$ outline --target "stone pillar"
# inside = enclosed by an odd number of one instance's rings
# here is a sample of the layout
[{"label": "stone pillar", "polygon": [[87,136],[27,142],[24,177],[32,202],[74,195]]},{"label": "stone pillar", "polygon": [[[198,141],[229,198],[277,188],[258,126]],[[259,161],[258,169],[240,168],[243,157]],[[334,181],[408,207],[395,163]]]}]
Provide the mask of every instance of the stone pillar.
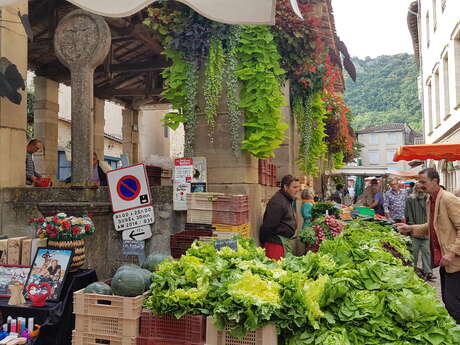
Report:
[{"label": "stone pillar", "polygon": [[133,124],[133,111],[130,109],[123,109],[122,112],[123,123],[122,124],[123,149],[123,153],[127,155],[129,163],[132,164],[133,162],[133,151],[132,138],[133,130],[132,132]]},{"label": "stone pillar", "polygon": [[35,90],[34,113],[34,137],[41,140],[44,146],[44,150],[35,154],[34,158],[37,171],[44,176],[51,177],[54,182],[57,170],[58,148],[58,117],[59,107],[58,98],[59,84],[46,78],[38,76],[34,78]]},{"label": "stone pillar", "polygon": [[111,43],[111,35],[109,27],[102,17],[80,10],[75,10],[64,17],[60,22],[55,32],[54,44],[57,56],[61,62],[68,67],[71,73],[72,98],[72,186],[91,186],[92,168],[92,160],[94,141],[93,131],[94,127],[93,111],[94,95],[93,89],[94,75],[94,69],[101,64],[108,53]]},{"label": "stone pillar", "polygon": [[99,160],[104,161],[104,138],[105,116],[104,118],[105,112],[105,101],[94,97],[94,151],[98,155]]},{"label": "stone pillar", "polygon": [[[5,97],[0,97],[0,163],[0,187],[16,187],[25,185],[26,132],[27,120],[26,114],[27,98],[25,91],[19,90],[22,97],[22,102],[18,105],[14,104]],[[25,81],[27,75],[27,37],[22,26],[17,24],[19,20],[18,15],[18,10],[22,14],[27,14],[28,10],[28,1],[22,0],[14,4],[14,6],[6,6],[1,8],[0,15],[1,24],[0,29],[0,56],[5,57],[15,64]]]},{"label": "stone pillar", "polygon": [[139,145],[139,110],[133,110],[132,115],[132,133],[131,137],[132,143],[132,163],[135,164],[140,162],[139,155]]}]

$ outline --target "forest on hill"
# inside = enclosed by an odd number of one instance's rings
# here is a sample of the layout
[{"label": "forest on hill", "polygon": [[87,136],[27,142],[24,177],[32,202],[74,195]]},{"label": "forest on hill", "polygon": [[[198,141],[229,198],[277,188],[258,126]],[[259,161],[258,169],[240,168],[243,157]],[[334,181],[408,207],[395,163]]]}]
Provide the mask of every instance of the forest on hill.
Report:
[{"label": "forest on hill", "polygon": [[357,79],[354,83],[348,76],[346,80],[346,86],[345,99],[353,114],[352,125],[354,129],[361,129],[370,125],[378,125],[386,123],[407,123],[415,130],[422,131],[422,117],[421,106],[418,96],[417,79],[418,73],[414,56],[407,54],[399,54],[390,56],[380,56],[375,58],[353,59],[357,72]]}]

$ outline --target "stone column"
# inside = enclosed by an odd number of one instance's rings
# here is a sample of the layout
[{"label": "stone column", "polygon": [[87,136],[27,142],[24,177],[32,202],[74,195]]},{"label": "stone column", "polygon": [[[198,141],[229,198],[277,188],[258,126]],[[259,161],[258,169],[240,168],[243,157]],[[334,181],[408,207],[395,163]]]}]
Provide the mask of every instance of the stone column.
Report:
[{"label": "stone column", "polygon": [[128,155],[128,159],[130,164],[134,163],[133,162],[133,148],[132,141],[133,115],[133,111],[130,109],[123,109],[122,112],[123,123],[122,124],[123,149],[123,153]]},{"label": "stone column", "polygon": [[80,10],[75,10],[64,17],[60,22],[56,30],[54,42],[57,57],[71,71],[72,101],[72,186],[87,186],[91,185],[92,169],[92,158],[94,142],[93,132],[94,128],[93,112],[94,94],[93,90],[94,70],[104,59],[108,53],[111,43],[111,35],[109,27],[102,17]]},{"label": "stone column", "polygon": [[134,164],[139,163],[139,132],[139,110],[133,110],[132,115],[132,133],[131,137],[132,143],[132,163]]},{"label": "stone column", "polygon": [[[0,97],[0,163],[0,187],[16,187],[25,185],[26,132],[27,120],[26,113],[27,97],[25,91],[19,90],[22,97],[22,102],[18,105],[14,104],[5,97]],[[0,56],[5,57],[15,64],[24,79],[26,79],[27,71],[27,37],[22,26],[17,24],[19,20],[18,15],[18,10],[22,14],[27,14],[28,10],[28,1],[22,0],[11,6],[2,7],[0,13],[1,24],[0,29]]]},{"label": "stone column", "polygon": [[94,151],[98,155],[99,160],[104,161],[104,138],[105,116],[104,118],[105,112],[105,101],[94,97]]},{"label": "stone column", "polygon": [[34,78],[35,90],[34,113],[34,134],[35,138],[40,139],[44,146],[44,150],[35,154],[34,157],[37,171],[44,176],[50,177],[55,180],[57,169],[58,147],[58,117],[59,107],[58,98],[59,84],[46,78],[38,76]]}]

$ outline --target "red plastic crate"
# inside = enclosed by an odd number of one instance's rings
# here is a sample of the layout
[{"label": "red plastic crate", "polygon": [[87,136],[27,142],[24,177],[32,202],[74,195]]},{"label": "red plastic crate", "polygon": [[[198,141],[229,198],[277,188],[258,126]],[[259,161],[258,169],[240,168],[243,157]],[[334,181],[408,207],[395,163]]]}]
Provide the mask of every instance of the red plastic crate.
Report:
[{"label": "red plastic crate", "polygon": [[170,339],[149,338],[143,337],[137,337],[136,344],[137,345],[204,345],[204,343],[193,343],[185,341],[182,341]]},{"label": "red plastic crate", "polygon": [[142,312],[140,322],[140,336],[143,337],[159,339],[173,339],[179,341],[189,342],[195,344],[200,344],[205,343],[206,337],[206,317],[202,315],[186,315],[179,319],[177,319],[171,315],[155,315],[149,310],[144,309]]},{"label": "red plastic crate", "polygon": [[249,222],[249,213],[248,211],[240,212],[232,212],[216,211],[214,212],[213,213],[213,224],[239,225],[241,225],[245,224]]},{"label": "red plastic crate", "polygon": [[187,249],[175,248],[171,247],[170,251],[171,255],[174,259],[178,259],[183,255],[185,255]]}]

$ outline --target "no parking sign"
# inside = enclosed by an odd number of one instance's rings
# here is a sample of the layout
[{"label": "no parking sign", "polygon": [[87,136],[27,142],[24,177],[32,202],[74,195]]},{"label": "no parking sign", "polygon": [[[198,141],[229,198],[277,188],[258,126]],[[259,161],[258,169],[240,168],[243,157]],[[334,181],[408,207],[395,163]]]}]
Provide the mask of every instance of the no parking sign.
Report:
[{"label": "no parking sign", "polygon": [[108,183],[112,205],[113,213],[120,212],[147,206],[151,204],[151,197],[144,164],[138,164],[110,171],[107,173]]}]

